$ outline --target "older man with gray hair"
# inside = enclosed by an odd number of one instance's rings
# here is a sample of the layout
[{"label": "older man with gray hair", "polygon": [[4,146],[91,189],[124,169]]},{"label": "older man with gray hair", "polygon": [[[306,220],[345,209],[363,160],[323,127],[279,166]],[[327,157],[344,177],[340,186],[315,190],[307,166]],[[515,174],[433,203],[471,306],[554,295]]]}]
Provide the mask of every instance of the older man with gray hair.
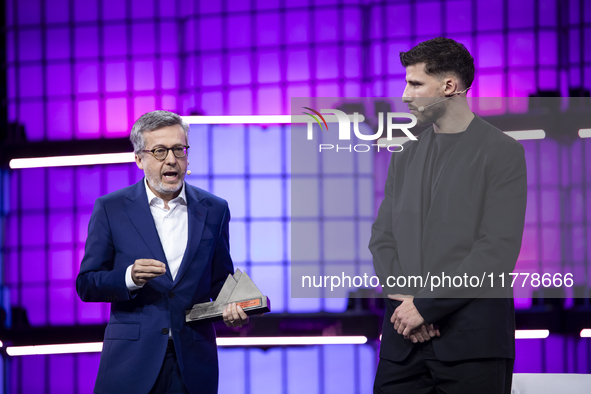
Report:
[{"label": "older man with gray hair", "polygon": [[[137,166],[144,171],[145,177],[138,183],[97,199],[90,221],[84,255],[76,284],[79,297],[85,302],[108,302],[112,305],[110,319],[105,332],[104,342],[94,393],[217,393],[218,371],[215,332],[211,323],[187,325],[184,313],[195,304],[209,301],[216,298],[226,278],[234,270],[229,251],[229,209],[226,201],[207,192],[184,182],[188,164],[188,125],[176,114],[166,111],[153,111],[140,117],[133,126],[130,137],[134,147]],[[248,317],[239,306],[231,303],[224,312],[225,324],[233,327],[248,323]]]}]

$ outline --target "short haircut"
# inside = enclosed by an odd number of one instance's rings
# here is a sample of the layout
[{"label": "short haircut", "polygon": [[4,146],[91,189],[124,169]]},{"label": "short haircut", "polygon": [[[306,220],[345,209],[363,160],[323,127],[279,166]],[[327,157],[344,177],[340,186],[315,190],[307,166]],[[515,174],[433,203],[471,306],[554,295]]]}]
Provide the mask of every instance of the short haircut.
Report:
[{"label": "short haircut", "polygon": [[425,63],[425,74],[442,77],[446,74],[452,72],[459,78],[464,89],[470,87],[474,79],[475,68],[474,65],[474,60],[464,45],[448,38],[439,37],[422,42],[406,52],[400,51],[400,61],[404,68],[420,63]]},{"label": "short haircut", "polygon": [[139,154],[144,149],[146,145],[144,137],[144,133],[160,129],[164,127],[178,125],[182,128],[185,134],[187,145],[189,140],[188,135],[189,125],[185,123],[179,115],[169,111],[161,110],[156,110],[142,115],[134,124],[131,130],[130,139],[133,145],[135,154]]}]

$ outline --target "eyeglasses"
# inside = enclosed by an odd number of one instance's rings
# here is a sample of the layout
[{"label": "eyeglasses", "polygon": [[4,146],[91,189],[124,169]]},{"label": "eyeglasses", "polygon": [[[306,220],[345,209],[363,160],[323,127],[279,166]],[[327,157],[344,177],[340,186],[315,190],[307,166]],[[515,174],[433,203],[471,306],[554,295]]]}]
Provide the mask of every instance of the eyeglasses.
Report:
[{"label": "eyeglasses", "polygon": [[142,150],[142,152],[148,152],[152,154],[156,159],[160,161],[164,161],[168,155],[168,151],[171,150],[176,158],[182,158],[186,157],[188,150],[189,146],[174,146],[176,147],[168,148],[160,147],[150,150]]}]

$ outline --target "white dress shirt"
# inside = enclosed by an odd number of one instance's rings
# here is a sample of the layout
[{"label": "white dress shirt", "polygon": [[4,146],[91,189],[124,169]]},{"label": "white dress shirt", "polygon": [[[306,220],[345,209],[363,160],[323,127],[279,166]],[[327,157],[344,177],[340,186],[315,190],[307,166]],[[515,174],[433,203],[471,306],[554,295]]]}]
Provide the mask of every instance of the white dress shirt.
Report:
[{"label": "white dress shirt", "polygon": [[[179,196],[168,202],[169,209],[165,208],[164,201],[153,193],[145,180],[145,186],[151,213],[153,217],[154,221],[173,281],[175,279],[180,267],[184,255],[188,240],[188,214],[184,182]],[[134,283],[131,274],[131,270],[132,264],[127,268],[126,275],[126,285],[129,290],[132,291],[142,288]]]}]

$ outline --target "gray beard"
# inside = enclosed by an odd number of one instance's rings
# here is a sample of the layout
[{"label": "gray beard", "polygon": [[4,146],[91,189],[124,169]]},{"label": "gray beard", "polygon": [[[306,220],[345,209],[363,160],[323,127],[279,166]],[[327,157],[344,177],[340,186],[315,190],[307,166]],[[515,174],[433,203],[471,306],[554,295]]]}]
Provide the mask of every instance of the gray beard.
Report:
[{"label": "gray beard", "polygon": [[150,186],[156,190],[157,192],[166,194],[167,193],[172,193],[176,192],[182,188],[183,184],[182,180],[178,186],[165,186],[161,180],[157,178],[153,178],[147,175],[146,176],[146,177]]}]

